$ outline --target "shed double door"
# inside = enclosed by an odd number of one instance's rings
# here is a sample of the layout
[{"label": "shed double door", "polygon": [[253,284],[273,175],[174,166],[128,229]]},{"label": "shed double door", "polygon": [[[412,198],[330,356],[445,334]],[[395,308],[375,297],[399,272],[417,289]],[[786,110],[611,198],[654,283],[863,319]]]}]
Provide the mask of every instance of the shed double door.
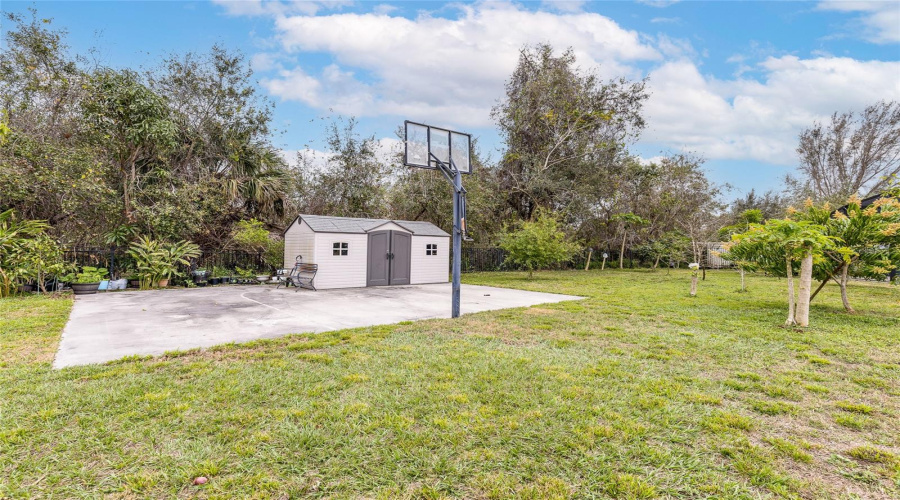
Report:
[{"label": "shed double door", "polygon": [[411,234],[398,231],[388,230],[368,233],[367,281],[367,286],[404,285],[410,283],[411,245]]}]

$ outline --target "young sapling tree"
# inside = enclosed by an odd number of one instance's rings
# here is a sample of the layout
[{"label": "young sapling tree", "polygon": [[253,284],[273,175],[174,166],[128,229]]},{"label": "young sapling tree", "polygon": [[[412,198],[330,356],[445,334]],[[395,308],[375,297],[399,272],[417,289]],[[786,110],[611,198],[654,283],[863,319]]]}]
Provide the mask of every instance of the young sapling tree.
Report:
[{"label": "young sapling tree", "polygon": [[522,222],[516,230],[507,229],[501,236],[499,246],[508,252],[506,261],[521,266],[527,270],[529,279],[533,278],[533,271],[570,259],[580,248],[578,244],[571,240],[559,226],[558,221],[549,213],[543,210],[538,210],[535,220]]}]

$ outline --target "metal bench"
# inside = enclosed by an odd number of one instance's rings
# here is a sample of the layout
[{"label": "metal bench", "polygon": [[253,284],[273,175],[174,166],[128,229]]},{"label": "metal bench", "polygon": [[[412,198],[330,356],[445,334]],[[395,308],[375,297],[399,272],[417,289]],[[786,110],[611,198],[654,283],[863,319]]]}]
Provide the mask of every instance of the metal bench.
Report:
[{"label": "metal bench", "polygon": [[291,284],[297,288],[297,292],[301,288],[312,289],[310,290],[317,291],[314,285],[314,281],[318,268],[318,264],[302,263],[297,263],[291,271],[290,275],[287,276],[287,283]]},{"label": "metal bench", "polygon": [[297,255],[295,259],[295,264],[292,269],[281,269],[277,270],[278,287],[284,286],[286,288],[292,285],[296,287],[298,292],[300,288],[305,288],[317,291],[313,282],[318,269],[318,264],[304,264],[302,255]]}]

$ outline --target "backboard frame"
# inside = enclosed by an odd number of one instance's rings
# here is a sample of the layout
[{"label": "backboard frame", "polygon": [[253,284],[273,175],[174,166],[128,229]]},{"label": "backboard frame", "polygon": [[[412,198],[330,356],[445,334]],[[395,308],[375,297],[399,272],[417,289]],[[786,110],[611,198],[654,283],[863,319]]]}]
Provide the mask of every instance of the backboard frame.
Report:
[{"label": "backboard frame", "polygon": [[[453,136],[464,137],[468,146],[466,151],[467,155],[465,164],[467,168],[460,168],[460,173],[467,174],[472,174],[472,138],[471,134],[450,130],[446,128],[433,126],[409,120],[404,120],[404,166],[411,167],[438,170],[440,169],[432,156],[432,130],[447,134],[447,148],[448,152],[447,159],[444,163],[450,165],[452,160],[453,166],[459,168],[459,161],[453,157],[454,147]],[[409,162],[409,137],[410,125],[417,127],[424,127],[426,134],[427,153],[428,159],[427,164],[414,162]]]}]

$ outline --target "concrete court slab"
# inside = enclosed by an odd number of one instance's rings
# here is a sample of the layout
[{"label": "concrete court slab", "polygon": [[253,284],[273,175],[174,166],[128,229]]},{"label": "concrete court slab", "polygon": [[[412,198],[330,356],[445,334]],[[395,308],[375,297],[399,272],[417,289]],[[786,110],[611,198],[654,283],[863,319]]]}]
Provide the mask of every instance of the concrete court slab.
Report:
[{"label": "concrete court slab", "polygon": [[[207,347],[230,342],[243,342],[295,333],[321,332],[348,328],[396,323],[402,321],[450,317],[451,284],[438,284],[327,290],[317,291],[277,288],[267,285],[227,286],[186,289],[112,292],[76,297],[69,320],[64,329],[59,349],[53,364],[55,368],[106,362],[131,355],[158,355],[168,351]],[[472,285],[461,285],[461,312],[465,314],[484,311],[582,299],[583,297]]]}]

